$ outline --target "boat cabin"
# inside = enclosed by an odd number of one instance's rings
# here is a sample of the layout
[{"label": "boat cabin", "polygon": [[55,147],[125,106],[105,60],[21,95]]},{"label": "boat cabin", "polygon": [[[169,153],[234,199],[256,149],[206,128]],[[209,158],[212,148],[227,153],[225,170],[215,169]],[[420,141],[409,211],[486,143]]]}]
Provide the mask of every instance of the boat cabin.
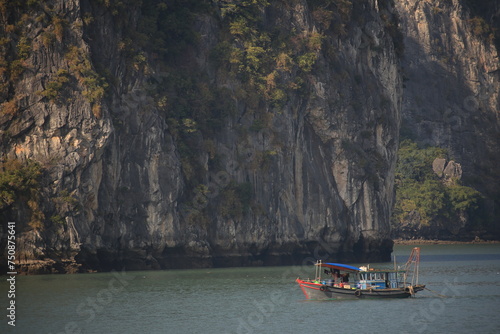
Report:
[{"label": "boat cabin", "polygon": [[358,288],[363,289],[378,289],[395,288],[399,288],[400,286],[399,282],[402,278],[403,271],[387,270],[369,270],[367,271],[360,271],[358,274],[359,279],[358,282]]},{"label": "boat cabin", "polygon": [[[324,263],[318,262],[317,267],[316,280],[321,283],[328,286],[345,288],[350,289],[356,288],[357,289],[395,289],[405,286],[403,285],[405,270],[378,269],[376,270],[365,267],[356,267],[335,263]],[[326,268],[322,273],[321,268]],[[326,273],[326,277],[322,275]]]}]

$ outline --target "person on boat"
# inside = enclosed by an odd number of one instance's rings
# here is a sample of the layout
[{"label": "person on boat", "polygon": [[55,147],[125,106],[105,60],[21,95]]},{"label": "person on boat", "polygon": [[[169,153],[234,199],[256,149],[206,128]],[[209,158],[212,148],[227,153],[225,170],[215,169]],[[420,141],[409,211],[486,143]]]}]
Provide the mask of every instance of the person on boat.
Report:
[{"label": "person on boat", "polygon": [[334,286],[339,286],[341,282],[341,278],[340,271],[336,269],[332,271],[332,275],[333,283]]}]

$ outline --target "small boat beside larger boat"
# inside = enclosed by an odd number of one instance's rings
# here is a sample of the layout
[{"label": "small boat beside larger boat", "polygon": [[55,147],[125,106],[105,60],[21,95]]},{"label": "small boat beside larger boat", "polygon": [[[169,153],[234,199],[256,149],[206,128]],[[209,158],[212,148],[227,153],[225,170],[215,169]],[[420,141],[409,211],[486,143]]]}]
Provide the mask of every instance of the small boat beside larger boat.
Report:
[{"label": "small boat beside larger boat", "polygon": [[417,292],[423,290],[426,286],[418,283],[418,274],[420,254],[420,248],[415,247],[403,269],[375,269],[367,267],[356,267],[348,265],[336,263],[324,263],[320,261],[315,264],[316,271],[314,280],[297,278],[296,282],[298,283],[307,299],[347,299],[370,298],[406,298],[412,296]]}]

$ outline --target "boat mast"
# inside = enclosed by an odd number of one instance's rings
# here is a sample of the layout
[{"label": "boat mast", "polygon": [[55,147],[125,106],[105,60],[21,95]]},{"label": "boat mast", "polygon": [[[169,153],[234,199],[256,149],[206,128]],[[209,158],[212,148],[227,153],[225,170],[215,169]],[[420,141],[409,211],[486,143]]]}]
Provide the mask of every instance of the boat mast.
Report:
[{"label": "boat mast", "polygon": [[411,281],[410,285],[412,286],[418,284],[419,268],[420,254],[420,248],[418,247],[414,247],[405,266],[405,280],[404,278],[405,283],[411,272]]},{"label": "boat mast", "polygon": [[315,278],[314,277],[315,281],[317,279],[321,281],[321,267],[322,269],[321,265],[322,261],[320,260],[316,263],[316,267]]}]

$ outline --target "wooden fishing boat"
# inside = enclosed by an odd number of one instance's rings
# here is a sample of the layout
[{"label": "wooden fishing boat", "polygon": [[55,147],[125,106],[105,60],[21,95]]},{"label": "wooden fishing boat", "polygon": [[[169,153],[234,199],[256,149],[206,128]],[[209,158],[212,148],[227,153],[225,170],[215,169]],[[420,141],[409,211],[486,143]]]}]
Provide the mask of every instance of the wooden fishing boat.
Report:
[{"label": "wooden fishing boat", "polygon": [[336,263],[325,263],[318,261],[315,265],[316,268],[315,279],[303,279],[297,278],[296,281],[299,285],[307,299],[348,299],[371,298],[407,298],[424,289],[426,286],[418,283],[418,272],[420,256],[420,248],[415,247],[403,269],[398,269],[395,264],[393,269],[373,269],[368,266],[364,267],[356,267],[348,265]]}]

